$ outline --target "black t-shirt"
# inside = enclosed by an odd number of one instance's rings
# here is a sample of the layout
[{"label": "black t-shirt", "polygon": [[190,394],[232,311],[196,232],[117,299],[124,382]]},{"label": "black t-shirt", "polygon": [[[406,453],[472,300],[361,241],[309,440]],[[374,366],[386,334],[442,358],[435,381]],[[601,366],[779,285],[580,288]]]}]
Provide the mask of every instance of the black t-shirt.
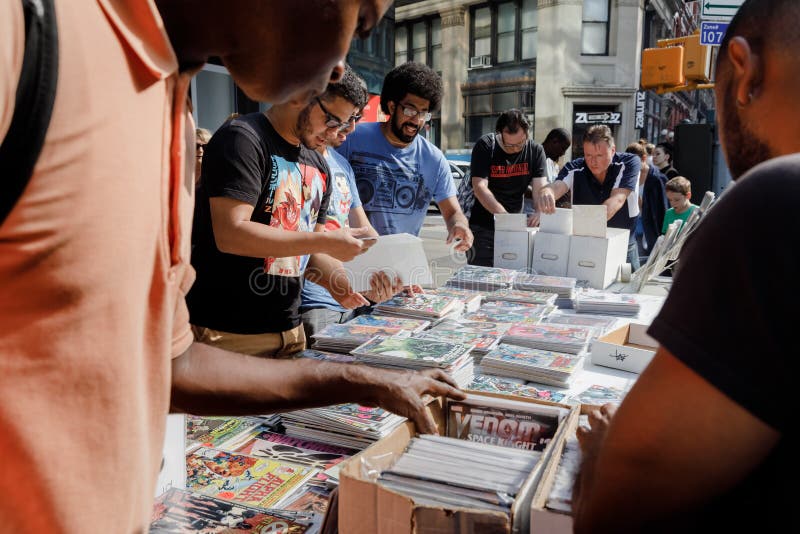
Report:
[{"label": "black t-shirt", "polygon": [[[761,164],[737,182],[712,208],[683,249],[677,274],[668,298],[648,332],[673,354],[716,388],[762,421],[781,433],[781,440],[762,465],[732,491],[705,506],[692,518],[697,530],[708,532],[763,532],[796,531],[798,521],[794,513],[796,491],[797,441],[793,413],[796,409],[797,310],[794,303],[795,285],[800,273],[800,250],[791,239],[800,234],[800,220],[795,213],[800,191],[800,154]],[[730,444],[719,443],[721,456]],[[789,313],[780,311],[791,305]]]},{"label": "black t-shirt", "polygon": [[[516,154],[507,154],[496,141],[495,134],[487,134],[480,138],[473,149],[471,160],[471,176],[487,178],[489,190],[508,213],[521,213],[524,194],[533,177],[546,177],[546,156],[542,146],[530,140],[526,142],[522,151]],[[484,208],[476,197],[470,218],[470,224],[494,230],[494,215]]]},{"label": "black t-shirt", "polygon": [[296,231],[313,231],[316,223],[324,223],[329,197],[328,168],[321,155],[304,147],[291,145],[278,134],[262,113],[253,113],[232,120],[220,127],[206,147],[194,221],[192,263],[197,273],[197,279],[187,298],[191,324],[238,334],[255,334],[281,332],[298,326],[302,271],[305,265],[304,257],[270,258],[254,258],[222,253],[216,246],[211,220],[209,199],[215,197],[231,198],[255,206],[250,220],[278,228]]}]

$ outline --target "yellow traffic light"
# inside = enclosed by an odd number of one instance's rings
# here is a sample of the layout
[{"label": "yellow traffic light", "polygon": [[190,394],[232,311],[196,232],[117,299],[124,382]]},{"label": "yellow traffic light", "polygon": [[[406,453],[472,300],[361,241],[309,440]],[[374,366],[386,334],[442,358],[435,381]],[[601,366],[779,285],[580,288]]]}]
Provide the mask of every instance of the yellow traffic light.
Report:
[{"label": "yellow traffic light", "polygon": [[641,86],[646,89],[651,89],[684,85],[686,81],[684,74],[684,49],[681,45],[664,48],[653,48],[645,49],[642,54],[642,63]]},{"label": "yellow traffic light", "polygon": [[683,62],[684,68],[684,74],[687,80],[704,83],[709,81],[711,61],[710,47],[705,45],[700,45],[700,34],[686,36],[684,46],[684,58]]}]

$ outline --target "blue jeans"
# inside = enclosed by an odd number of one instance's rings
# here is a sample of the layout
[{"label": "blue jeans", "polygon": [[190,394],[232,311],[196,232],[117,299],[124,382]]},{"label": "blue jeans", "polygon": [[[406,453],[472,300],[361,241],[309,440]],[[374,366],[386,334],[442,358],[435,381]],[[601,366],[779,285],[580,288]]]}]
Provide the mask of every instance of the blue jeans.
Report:
[{"label": "blue jeans", "polygon": [[632,271],[637,271],[641,266],[639,256],[638,245],[635,239],[629,241],[627,256],[627,262],[631,264]]}]

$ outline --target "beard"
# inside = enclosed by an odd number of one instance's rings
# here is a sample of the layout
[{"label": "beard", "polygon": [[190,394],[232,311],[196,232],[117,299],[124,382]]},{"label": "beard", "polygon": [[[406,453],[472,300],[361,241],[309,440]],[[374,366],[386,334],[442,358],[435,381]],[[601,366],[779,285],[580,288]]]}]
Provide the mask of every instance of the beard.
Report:
[{"label": "beard", "polygon": [[733,179],[736,180],[753,167],[772,158],[771,150],[749,127],[744,124],[738,114],[734,91],[730,87],[725,92],[725,107],[722,111],[724,142],[723,148],[725,153],[729,169]]},{"label": "beard", "polygon": [[309,105],[301,111],[297,118],[296,129],[299,138],[304,145],[312,150],[317,148],[318,144],[313,133],[310,118],[311,110],[314,105]]},{"label": "beard", "polygon": [[393,116],[390,125],[393,135],[405,143],[411,143],[416,136],[419,131],[419,126],[414,127],[416,128],[415,132],[411,135],[406,135],[403,131],[404,124],[397,124],[396,117],[397,116]]}]

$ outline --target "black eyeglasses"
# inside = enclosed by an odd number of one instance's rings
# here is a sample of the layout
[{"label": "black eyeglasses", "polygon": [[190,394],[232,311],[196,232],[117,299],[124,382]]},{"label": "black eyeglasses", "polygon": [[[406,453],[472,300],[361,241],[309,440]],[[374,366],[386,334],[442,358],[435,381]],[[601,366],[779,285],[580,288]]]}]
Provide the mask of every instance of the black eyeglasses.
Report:
[{"label": "black eyeglasses", "polygon": [[414,108],[402,103],[397,104],[403,111],[403,115],[409,118],[420,120],[421,119],[424,123],[430,120],[433,115],[429,112],[421,112]]},{"label": "black eyeglasses", "polygon": [[341,121],[326,108],[319,97],[317,97],[316,101],[320,108],[326,116],[326,120],[325,124],[326,128],[331,129],[344,130],[348,128],[352,119],[351,117],[346,121]]}]

